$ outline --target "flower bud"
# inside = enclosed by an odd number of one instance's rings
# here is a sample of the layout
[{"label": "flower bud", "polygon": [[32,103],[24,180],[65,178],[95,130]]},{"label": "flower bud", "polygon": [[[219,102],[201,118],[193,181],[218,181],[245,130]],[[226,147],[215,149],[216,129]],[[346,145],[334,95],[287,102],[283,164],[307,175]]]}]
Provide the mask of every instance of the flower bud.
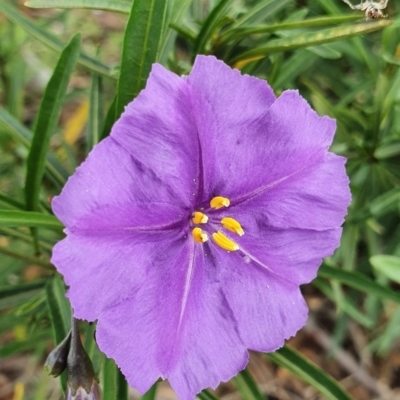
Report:
[{"label": "flower bud", "polygon": [[101,400],[101,391],[99,386],[96,380],[93,380],[93,382],[90,390],[89,393],[82,387],[78,387],[78,388],[73,396],[72,391],[69,386],[67,392],[66,396],[66,400]]},{"label": "flower bud", "polygon": [[71,330],[60,344],[49,354],[46,360],[44,367],[47,372],[52,376],[57,377],[66,369],[67,365],[67,359],[70,347],[71,335]]},{"label": "flower bud", "polygon": [[67,362],[67,369],[68,375],[66,400],[101,400],[101,391],[96,379],[93,367],[91,361],[82,344],[80,338],[77,319],[72,318],[71,341]]}]

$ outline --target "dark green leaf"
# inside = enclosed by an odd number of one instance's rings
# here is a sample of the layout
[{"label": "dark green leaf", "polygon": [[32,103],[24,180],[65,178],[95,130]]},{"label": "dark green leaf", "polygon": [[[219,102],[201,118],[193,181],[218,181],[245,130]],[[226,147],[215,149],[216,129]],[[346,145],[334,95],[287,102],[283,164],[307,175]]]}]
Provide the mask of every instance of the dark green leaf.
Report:
[{"label": "dark green leaf", "polygon": [[100,140],[103,118],[102,86],[101,77],[97,73],[93,73],[91,85],[90,90],[90,102],[89,117],[87,129],[87,151],[89,152]]},{"label": "dark green leaf", "polygon": [[[20,26],[32,37],[38,40],[50,48],[60,53],[66,45],[56,37],[39,27],[23,15],[14,7],[4,1],[0,1],[0,9],[11,21]],[[79,55],[78,63],[88,69],[109,77],[114,77],[115,75],[112,69],[111,69],[95,59],[82,52]]]},{"label": "dark green leaf", "polygon": [[146,81],[151,69],[152,64],[157,61],[167,22],[167,0],[135,0],[133,4],[129,19],[125,30],[120,75],[118,83],[116,111],[115,118],[118,118],[125,106],[136,97],[140,90],[144,88]]},{"label": "dark green leaf", "polygon": [[400,257],[393,256],[389,255],[375,255],[370,258],[370,262],[373,267],[388,278],[392,280],[397,283],[400,283]]},{"label": "dark green leaf", "polygon": [[104,363],[103,368],[103,398],[109,400],[128,400],[128,386],[126,380],[113,360],[107,358]]},{"label": "dark green leaf", "polygon": [[278,52],[292,50],[304,47],[308,47],[331,42],[375,31],[391,25],[391,21],[383,20],[375,22],[370,22],[342,27],[337,27],[313,32],[309,32],[286,38],[271,40],[268,44],[245,52],[235,58],[232,62],[234,63],[239,61],[260,59],[270,54]]},{"label": "dark green leaf", "polygon": [[201,393],[197,394],[197,397],[202,400],[218,400],[218,397],[217,397],[209,391],[207,390],[203,390]]},{"label": "dark green leaf", "polygon": [[[4,109],[0,106],[0,126],[2,126],[6,133],[8,133],[17,143],[21,143],[25,148],[30,148],[33,135],[31,131],[29,130]],[[45,167],[49,174],[49,176],[54,182],[60,186],[60,187],[64,185],[68,177],[68,173],[63,166],[54,155],[54,154],[47,154],[46,160]]]},{"label": "dark green leaf", "polygon": [[355,271],[347,271],[325,265],[322,265],[318,272],[318,276],[328,279],[333,279],[358,290],[375,296],[384,299],[393,301],[400,304],[400,293],[390,289],[380,284],[365,276],[365,275]]},{"label": "dark green leaf", "polygon": [[80,40],[80,35],[76,35],[65,48],[62,53],[52,76],[46,88],[40,108],[27,162],[27,171],[25,185],[26,208],[30,211],[36,211],[39,207],[39,198],[42,180],[45,168],[45,162],[51,136],[54,132],[57,125],[66,92],[71,75],[79,54]]},{"label": "dark green leaf", "polygon": [[220,0],[219,2],[202,25],[201,29],[195,41],[194,46],[194,54],[201,54],[206,52],[206,48],[207,44],[210,40],[215,30],[220,23],[221,20],[225,15],[228,9],[231,4],[232,0]]},{"label": "dark green leaf", "polygon": [[157,389],[157,383],[156,383],[140,398],[143,400],[155,400],[156,393]]},{"label": "dark green leaf", "polygon": [[36,294],[42,290],[45,286],[46,281],[36,281],[36,282],[14,285],[8,285],[5,287],[0,287],[0,309],[16,306],[29,300]]},{"label": "dark green leaf", "polygon": [[61,277],[57,273],[48,283],[46,286],[47,302],[51,317],[54,337],[57,344],[61,342],[67,335],[71,327],[71,308],[69,302],[65,296],[66,292],[65,286]]},{"label": "dark green leaf", "polygon": [[234,379],[233,377],[233,382],[240,393],[243,399],[250,400],[267,400],[267,397],[261,393],[256,383],[252,377],[247,370],[239,371],[239,373]]},{"label": "dark green leaf", "polygon": [[352,400],[352,398],[332,377],[292,348],[286,346],[273,353],[265,354],[274,363],[288,370],[294,375],[309,384],[313,387],[329,400]]},{"label": "dark green leaf", "polygon": [[131,2],[124,0],[30,0],[25,3],[25,6],[35,8],[83,8],[103,10],[118,12],[128,14],[131,8]]},{"label": "dark green leaf", "polygon": [[29,227],[45,227],[55,229],[62,229],[63,225],[53,216],[37,212],[24,211],[6,210],[0,210],[0,226],[9,227],[16,227],[20,226]]}]

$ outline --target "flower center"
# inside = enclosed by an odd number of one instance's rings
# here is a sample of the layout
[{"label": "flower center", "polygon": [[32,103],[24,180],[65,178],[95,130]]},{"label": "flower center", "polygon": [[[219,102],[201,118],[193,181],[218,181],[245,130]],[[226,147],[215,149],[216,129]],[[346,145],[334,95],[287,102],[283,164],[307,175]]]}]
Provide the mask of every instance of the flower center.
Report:
[{"label": "flower center", "polygon": [[[210,231],[214,243],[223,249],[229,251],[234,251],[239,250],[239,245],[218,229],[218,224],[222,225],[223,228],[240,236],[244,236],[244,231],[240,223],[232,217],[223,217],[221,220],[211,219],[204,213],[199,211],[195,211],[192,216],[192,223],[195,225],[204,225],[203,229],[197,226],[193,228],[192,233],[193,239],[198,243],[204,243],[208,241]],[[227,197],[217,196],[210,200],[210,207],[215,210],[230,206],[230,201]]]}]

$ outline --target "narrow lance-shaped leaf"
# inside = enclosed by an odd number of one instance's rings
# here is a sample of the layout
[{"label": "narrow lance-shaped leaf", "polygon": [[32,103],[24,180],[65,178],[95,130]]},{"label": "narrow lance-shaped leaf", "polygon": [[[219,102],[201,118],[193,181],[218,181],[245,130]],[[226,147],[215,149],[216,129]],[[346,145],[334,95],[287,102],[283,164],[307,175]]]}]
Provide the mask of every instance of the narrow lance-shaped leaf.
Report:
[{"label": "narrow lance-shaped leaf", "polygon": [[139,92],[144,86],[151,69],[151,65],[157,60],[167,21],[167,0],[135,0],[133,4],[129,19],[125,30],[120,75],[118,83],[115,120],[122,112],[126,104],[136,97]]},{"label": "narrow lance-shaped leaf", "polygon": [[382,20],[377,22],[372,22],[342,27],[337,27],[313,32],[309,32],[281,39],[272,40],[266,45],[244,52],[232,60],[232,63],[248,59],[251,60],[260,59],[270,54],[285,51],[327,43],[375,31],[390,25],[392,21]]},{"label": "narrow lance-shaped leaf", "polygon": [[204,22],[200,31],[195,41],[193,50],[195,55],[205,52],[207,43],[212,36],[216,28],[225,14],[232,1],[233,0],[220,0],[216,7],[212,11],[208,17]]},{"label": "narrow lance-shaped leaf", "polygon": [[[57,344],[61,342],[67,335],[70,329],[71,313],[71,307],[65,295],[66,291],[65,286],[60,276],[57,273],[48,283],[46,287],[47,302],[50,313],[53,330],[54,339]],[[66,387],[66,376],[64,372],[61,376],[61,381],[64,392]]]},{"label": "narrow lance-shaped leaf", "polygon": [[93,73],[89,96],[90,100],[89,117],[87,129],[87,151],[89,152],[100,140],[103,115],[102,90],[102,83],[100,75],[96,73]]},{"label": "narrow lance-shaped leaf", "polygon": [[30,0],[25,3],[25,6],[35,8],[81,8],[101,10],[112,11],[127,14],[129,14],[131,7],[131,3],[126,0]]},{"label": "narrow lance-shaped leaf", "polygon": [[372,280],[359,272],[351,271],[347,271],[325,265],[322,265],[318,272],[318,276],[328,279],[333,279],[361,291],[383,299],[390,300],[400,304],[400,293],[384,286]]},{"label": "narrow lance-shaped leaf", "polygon": [[300,21],[293,21],[270,24],[260,25],[246,26],[236,29],[232,29],[223,34],[217,43],[220,45],[234,39],[238,39],[249,36],[249,35],[266,33],[284,30],[300,29],[305,28],[340,24],[342,23],[355,21],[360,18],[356,15],[347,15],[349,16],[326,17],[312,18]]},{"label": "narrow lance-shaped leaf", "polygon": [[286,346],[273,353],[266,354],[267,357],[274,363],[290,371],[294,375],[309,384],[321,393],[327,400],[352,400],[352,398],[332,377],[317,366],[308,360],[298,352]]},{"label": "narrow lance-shaped leaf", "polygon": [[155,400],[157,388],[157,383],[155,383],[141,398],[141,400]]},{"label": "narrow lance-shaped leaf", "polygon": [[103,368],[103,398],[109,400],[127,400],[128,396],[128,386],[126,380],[113,360],[107,358],[104,363]]},{"label": "narrow lance-shaped leaf", "polygon": [[62,229],[63,226],[54,216],[45,214],[38,212],[27,211],[7,210],[0,210],[0,227],[17,227],[21,226],[26,227],[44,227],[54,229]]},{"label": "narrow lance-shaped leaf", "polygon": [[250,374],[247,370],[242,370],[233,380],[233,382],[240,393],[243,399],[250,400],[269,400],[266,396],[261,393],[256,383]]},{"label": "narrow lance-shaped leaf", "polygon": [[[18,11],[18,9],[3,1],[0,1],[0,11],[4,13],[10,20],[25,30],[31,37],[36,39],[48,47],[60,53],[66,45],[55,36],[42,29]],[[79,55],[78,63],[84,67],[103,75],[114,78],[115,74],[113,70],[97,60],[82,52]]]},{"label": "narrow lance-shaped leaf", "polygon": [[80,40],[80,35],[76,35],[66,47],[62,53],[52,76],[46,88],[40,108],[27,162],[27,171],[25,185],[26,208],[30,211],[36,211],[39,207],[39,198],[41,186],[45,168],[45,162],[51,136],[54,132],[57,125],[71,75],[79,54]]}]

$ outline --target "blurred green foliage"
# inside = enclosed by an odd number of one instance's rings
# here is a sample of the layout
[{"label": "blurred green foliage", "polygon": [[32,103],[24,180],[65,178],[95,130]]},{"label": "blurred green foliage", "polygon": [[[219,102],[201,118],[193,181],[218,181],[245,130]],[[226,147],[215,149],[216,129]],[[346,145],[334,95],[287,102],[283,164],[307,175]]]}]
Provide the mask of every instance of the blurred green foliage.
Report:
[{"label": "blurred green foliage", "polygon": [[[31,0],[19,7],[12,1],[0,0],[0,346],[0,359],[30,350],[42,358],[53,342],[59,343],[69,330],[70,308],[65,296],[65,287],[49,262],[52,245],[62,237],[62,227],[51,214],[50,201],[94,145],[106,135],[123,108],[144,86],[152,63],[159,61],[178,74],[187,73],[197,53],[213,54],[243,72],[267,80],[277,94],[288,88],[298,89],[319,113],[337,119],[337,132],[332,151],[346,157],[353,199],[344,228],[341,246],[331,258],[327,259],[311,287],[334,306],[336,313],[330,332],[332,347],[344,348],[349,324],[354,323],[366,332],[368,351],[383,358],[394,348],[400,336],[400,167],[400,5],[392,0],[387,7],[388,20],[366,21],[362,13],[354,12],[340,0],[217,0],[200,1],[192,0],[105,0]],[[329,399],[341,400],[351,398],[332,377],[291,348],[287,347],[267,356],[272,362],[287,369]],[[86,348],[103,380],[107,400],[126,398],[126,383],[113,362],[104,358],[95,345],[93,324],[83,328]],[[266,399],[249,371],[243,371],[232,381],[244,399]],[[42,379],[28,399],[41,398],[47,380]],[[137,32],[148,27],[152,52]],[[208,400],[217,398],[206,390],[198,397]],[[105,29],[101,25],[100,18],[110,18]],[[79,31],[82,36],[82,46],[73,35]],[[155,398],[155,386],[144,398]],[[131,73],[139,64],[141,73]]]}]

